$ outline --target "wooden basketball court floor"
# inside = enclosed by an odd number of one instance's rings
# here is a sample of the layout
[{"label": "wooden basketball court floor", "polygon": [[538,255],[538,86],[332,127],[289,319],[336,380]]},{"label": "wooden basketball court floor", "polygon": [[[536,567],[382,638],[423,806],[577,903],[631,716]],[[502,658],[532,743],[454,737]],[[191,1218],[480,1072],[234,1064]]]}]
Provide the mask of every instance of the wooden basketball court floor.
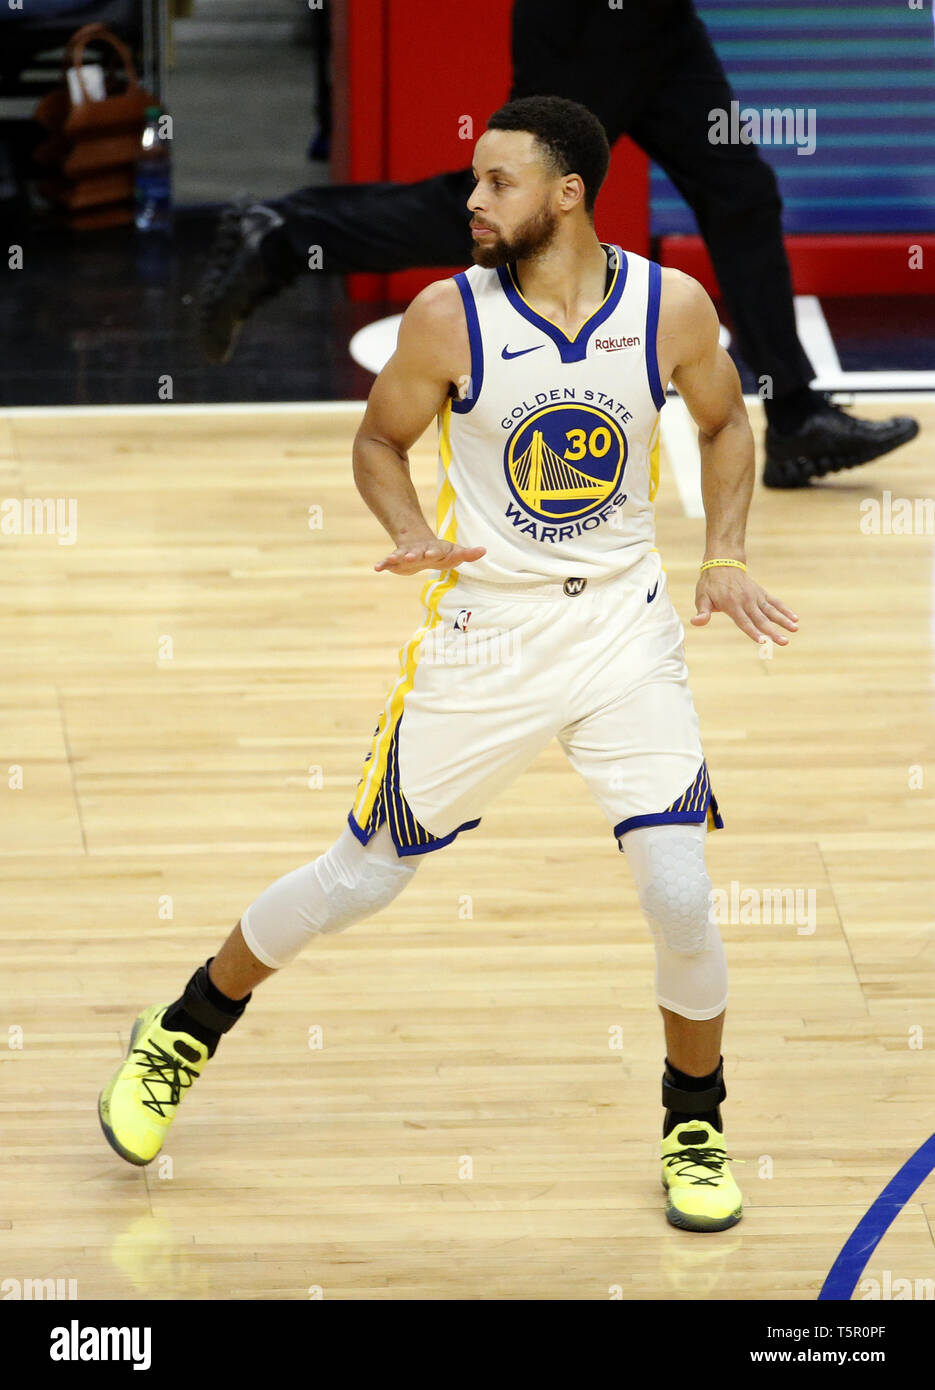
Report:
[{"label": "wooden basketball court floor", "polygon": [[[814,890],[814,920],[723,924],[732,979],[725,1038],[726,1134],[746,1203],[742,1224],[719,1236],[684,1233],[666,1225],[658,1173],[662,1025],[653,1000],[653,954],[623,855],[557,746],[549,749],[457,844],[426,859],[409,889],[382,915],[314,945],[263,988],[183,1106],[162,1158],[144,1170],[121,1163],[99,1133],[95,1097],[125,1052],[133,1016],[147,1003],[171,999],[270,880],[318,855],[341,831],[400,646],[418,623],[421,581],[371,572],[390,546],[353,488],[348,452],[359,412],[346,408],[10,412],[0,415],[3,497],[77,499],[77,539],[4,534],[1,850],[3,925],[0,1277],[13,1281],[67,1279],[84,1299],[815,1299],[847,1238],[892,1177],[932,1134],[935,1085],[933,536],[862,531],[862,500],[935,495],[935,397],[911,405],[860,404],[867,416],[912,409],[923,433],[893,456],[791,495],[756,490],[748,545],[752,571],[801,614],[801,633],[768,661],[722,617],[700,632],[688,626],[703,523],[684,515],[666,457],[657,508],[660,548],[681,617],[710,770],[728,828],[708,838],[711,878],[721,891]],[[886,1234],[851,1270],[855,1299],[889,1288],[935,1289],[935,1173],[881,1219]],[[433,435],[414,451],[414,475],[432,513]]]}]

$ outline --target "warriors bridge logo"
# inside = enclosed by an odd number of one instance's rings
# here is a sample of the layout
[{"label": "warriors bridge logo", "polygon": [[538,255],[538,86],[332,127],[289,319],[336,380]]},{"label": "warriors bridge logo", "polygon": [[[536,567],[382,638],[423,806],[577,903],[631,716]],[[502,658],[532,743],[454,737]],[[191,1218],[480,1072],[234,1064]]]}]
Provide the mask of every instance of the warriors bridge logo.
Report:
[{"label": "warriors bridge logo", "polygon": [[[506,445],[504,459],[506,477],[514,497],[529,515],[551,523],[577,522],[576,526],[558,526],[569,535],[598,526],[625,498],[615,495],[622,481],[627,458],[627,441],[619,425],[610,415],[595,406],[564,403],[546,407],[528,416],[519,424]],[[506,516],[516,524],[523,518],[510,506]],[[546,526],[537,539],[554,539]],[[590,526],[578,519],[592,517]],[[595,516],[604,507],[607,515]],[[524,525],[523,530],[537,529]]]}]

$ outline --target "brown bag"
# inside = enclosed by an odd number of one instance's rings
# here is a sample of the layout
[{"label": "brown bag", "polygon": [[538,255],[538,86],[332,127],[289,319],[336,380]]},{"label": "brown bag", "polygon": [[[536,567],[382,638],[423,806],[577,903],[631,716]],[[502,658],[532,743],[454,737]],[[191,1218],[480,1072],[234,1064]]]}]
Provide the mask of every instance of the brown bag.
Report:
[{"label": "brown bag", "polygon": [[[134,220],[134,174],[147,107],[153,104],[153,97],[140,86],[131,54],[126,45],[101,23],[85,25],[71,37],[65,51],[63,72],[70,66],[80,71],[88,42],[99,41],[110,46],[105,99],[73,104],[66,84],[41,98],[34,119],[50,133],[34,151],[33,158],[49,175],[38,182],[38,191],[64,213],[71,226],[120,225]],[[121,60],[126,79],[125,90],[119,90],[115,56]],[[99,218],[94,217],[94,209],[102,210]]]}]

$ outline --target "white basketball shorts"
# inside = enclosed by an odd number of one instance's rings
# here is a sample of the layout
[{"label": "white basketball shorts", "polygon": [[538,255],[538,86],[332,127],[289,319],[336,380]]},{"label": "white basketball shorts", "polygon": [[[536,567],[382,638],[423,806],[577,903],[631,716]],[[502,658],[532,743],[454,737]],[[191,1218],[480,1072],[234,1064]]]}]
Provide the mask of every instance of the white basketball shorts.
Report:
[{"label": "white basketball shorts", "polygon": [[400,651],[400,671],[379,719],[347,821],[362,844],[386,821],[399,856],[441,849],[462,831],[476,827],[486,807],[555,737],[586,782],[617,838],[638,826],[689,821],[719,828],[723,825],[710,785],[684,659],[684,630],[670,601],[659,554],[654,550],[625,572],[595,581],[576,579],[517,587],[471,582],[470,566],[436,575],[424,587],[425,620]]}]

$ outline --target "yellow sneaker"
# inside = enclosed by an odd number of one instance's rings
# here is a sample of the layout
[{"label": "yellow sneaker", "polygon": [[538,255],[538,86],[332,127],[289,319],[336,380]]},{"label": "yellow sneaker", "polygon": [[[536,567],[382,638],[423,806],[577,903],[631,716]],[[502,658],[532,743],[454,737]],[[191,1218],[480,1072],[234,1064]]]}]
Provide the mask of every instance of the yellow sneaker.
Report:
[{"label": "yellow sneaker", "polygon": [[98,1112],[102,1129],[110,1145],[123,1158],[134,1165],[146,1165],[159,1153],[184,1093],[201,1072],[208,1059],[208,1048],[188,1033],[167,1031],[160,1025],[168,1005],[155,1005],[143,1011],[134,1022],[127,1057],[99,1097]]},{"label": "yellow sneaker", "polygon": [[661,1144],[663,1187],[667,1190],[666,1217],[671,1224],[683,1229],[701,1231],[720,1231],[735,1225],[742,1217],[742,1196],[731,1174],[723,1136],[710,1123],[692,1120],[677,1124]]}]

